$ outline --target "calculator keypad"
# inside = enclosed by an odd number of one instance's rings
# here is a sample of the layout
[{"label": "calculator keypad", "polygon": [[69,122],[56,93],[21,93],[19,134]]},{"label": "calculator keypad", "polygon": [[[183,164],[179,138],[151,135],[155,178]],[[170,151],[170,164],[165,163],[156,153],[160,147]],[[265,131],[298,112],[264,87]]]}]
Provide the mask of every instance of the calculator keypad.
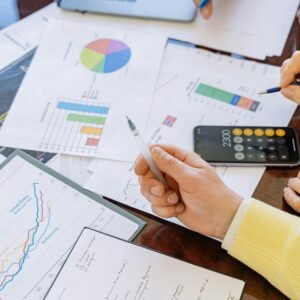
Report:
[{"label": "calculator keypad", "polygon": [[289,151],[287,146],[286,133],[285,129],[277,129],[275,130],[271,128],[265,129],[257,128],[254,130],[250,128],[243,129],[239,128],[235,128],[232,130],[233,138],[233,148],[235,152],[234,158],[238,161],[257,162],[283,162],[289,160]]}]

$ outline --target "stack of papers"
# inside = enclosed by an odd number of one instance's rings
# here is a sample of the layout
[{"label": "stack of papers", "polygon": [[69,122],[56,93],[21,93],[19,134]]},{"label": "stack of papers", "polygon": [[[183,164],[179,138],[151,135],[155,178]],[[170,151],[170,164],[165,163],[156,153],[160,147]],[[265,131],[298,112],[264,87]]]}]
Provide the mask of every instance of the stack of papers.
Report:
[{"label": "stack of papers", "polygon": [[[130,116],[148,143],[173,143],[193,151],[193,128],[198,125],[241,125],[287,126],[296,108],[296,104],[286,100],[279,94],[258,97],[258,92],[279,83],[279,68],[194,48],[167,43],[169,37],[246,56],[262,59],[268,56],[281,54],[300,0],[290,0],[274,5],[272,0],[265,0],[257,4],[250,0],[215,1],[214,15],[209,22],[198,17],[194,22],[186,24],[63,12],[53,4],[22,21],[0,32],[0,76],[18,68],[27,73],[14,100],[6,101],[0,116],[1,127],[0,136],[1,151],[9,151],[7,147],[25,149],[33,156],[41,157],[39,153],[46,153],[48,164],[85,188],[151,214],[150,205],[140,192],[140,186],[133,170],[133,164],[139,152],[126,122],[126,115]],[[8,195],[2,217],[6,256],[2,264],[0,292],[4,292],[5,299],[26,298],[39,299],[43,296],[75,242],[75,236],[85,225],[130,241],[144,224],[89,193],[62,177],[21,154],[16,156],[4,166],[0,173],[2,194]],[[243,287],[243,283],[161,257],[143,249],[135,250],[136,254],[153,261],[153,272],[160,274],[161,263],[174,266],[181,274],[168,288],[176,293],[188,293],[187,298],[197,296],[186,281],[181,287],[175,284],[187,270],[202,282],[206,297],[220,299],[219,293],[233,299],[239,299]],[[90,259],[84,274],[73,269],[82,253],[90,250],[107,263],[99,243],[124,248],[124,253],[131,253],[130,245],[96,233],[88,228],[83,234],[49,295],[54,297],[63,290],[78,296],[77,286],[72,285],[74,273],[81,282],[81,276],[95,276],[94,261]],[[216,168],[217,172],[226,184],[245,198],[252,196],[265,168]],[[200,84],[246,97],[257,103],[255,111],[217,100],[196,92]],[[127,268],[130,257],[125,255],[117,263],[122,273]],[[28,71],[28,53],[39,46]],[[111,296],[116,285],[113,270],[107,288],[112,284]],[[130,274],[136,276],[139,264],[130,264]],[[144,279],[150,280],[151,270],[145,265]],[[133,291],[139,285],[138,278],[131,281]],[[207,288],[208,281],[224,289]],[[62,195],[65,200],[62,205],[55,205]],[[88,292],[80,286],[85,296]],[[157,298],[154,288],[152,298]],[[19,236],[25,241],[20,245]],[[95,280],[93,288],[99,288]]]},{"label": "stack of papers", "polygon": [[[193,128],[198,125],[220,125],[287,126],[297,106],[292,102],[285,99],[279,93],[260,97],[257,92],[267,87],[276,85],[279,80],[279,68],[245,60],[241,60],[203,50],[184,47],[173,45],[169,45],[166,51],[164,64],[152,106],[145,135],[148,142],[152,144],[159,143],[175,144],[193,151]],[[140,192],[140,187],[136,176],[133,171],[133,163],[116,162],[105,160],[95,160],[89,167],[89,171],[93,173],[85,187],[130,206],[152,214],[151,207]],[[257,168],[232,168],[217,167],[217,172],[224,182],[232,189],[245,198],[251,197],[254,192],[265,169],[261,167]],[[198,95],[195,91],[200,82],[245,96],[258,102],[258,107],[255,112],[217,101]],[[174,120],[171,125],[165,122],[168,118]],[[178,223],[178,219],[171,219],[172,222]]]},{"label": "stack of papers", "polygon": [[[241,60],[199,49],[170,44],[166,47],[167,38],[156,34],[140,33],[87,26],[52,20],[48,25],[32,64],[14,101],[0,134],[0,145],[16,148],[62,154],[67,155],[60,164],[61,169],[65,175],[70,176],[86,188],[130,206],[152,213],[149,204],[140,193],[137,178],[132,170],[133,164],[139,152],[126,122],[126,114],[132,118],[148,143],[171,143],[193,150],[192,129],[198,125],[244,125],[287,126],[297,105],[277,94],[258,97],[258,91],[279,83],[279,68],[245,60]],[[217,168],[217,172],[230,187],[245,198],[252,196],[265,168]],[[258,103],[255,111],[214,100],[195,92],[199,84],[207,84],[216,88],[244,96]],[[170,127],[169,119],[175,120]]]}]

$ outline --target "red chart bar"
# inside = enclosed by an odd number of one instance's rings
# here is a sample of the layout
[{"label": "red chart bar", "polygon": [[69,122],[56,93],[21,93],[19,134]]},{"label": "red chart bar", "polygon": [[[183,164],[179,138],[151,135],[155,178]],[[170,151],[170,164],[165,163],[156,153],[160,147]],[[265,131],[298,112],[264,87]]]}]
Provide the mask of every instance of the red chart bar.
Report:
[{"label": "red chart bar", "polygon": [[86,145],[87,146],[91,146],[95,147],[98,146],[98,145],[100,141],[100,139],[92,138],[87,138]]}]

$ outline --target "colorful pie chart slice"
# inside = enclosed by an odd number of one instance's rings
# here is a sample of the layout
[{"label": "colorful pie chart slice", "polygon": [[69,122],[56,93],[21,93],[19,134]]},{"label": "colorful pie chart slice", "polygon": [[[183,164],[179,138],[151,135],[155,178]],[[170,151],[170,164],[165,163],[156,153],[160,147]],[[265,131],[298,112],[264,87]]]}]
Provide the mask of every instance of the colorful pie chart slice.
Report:
[{"label": "colorful pie chart slice", "polygon": [[124,42],[116,40],[110,39],[99,39],[88,44],[82,51],[80,56],[80,60],[83,66],[89,70],[98,73],[111,73],[121,69],[122,68],[127,65],[130,60],[131,56],[131,51],[129,47]]}]

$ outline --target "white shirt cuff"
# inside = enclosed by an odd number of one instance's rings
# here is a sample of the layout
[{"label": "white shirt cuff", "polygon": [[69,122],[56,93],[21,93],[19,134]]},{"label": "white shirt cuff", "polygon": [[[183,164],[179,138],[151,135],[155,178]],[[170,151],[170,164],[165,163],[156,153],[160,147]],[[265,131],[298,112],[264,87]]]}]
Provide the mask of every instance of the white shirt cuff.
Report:
[{"label": "white shirt cuff", "polygon": [[248,209],[248,207],[252,199],[243,200],[238,209],[228,230],[226,234],[222,243],[222,248],[228,251],[230,247],[235,239],[237,232],[238,231],[246,213]]}]

